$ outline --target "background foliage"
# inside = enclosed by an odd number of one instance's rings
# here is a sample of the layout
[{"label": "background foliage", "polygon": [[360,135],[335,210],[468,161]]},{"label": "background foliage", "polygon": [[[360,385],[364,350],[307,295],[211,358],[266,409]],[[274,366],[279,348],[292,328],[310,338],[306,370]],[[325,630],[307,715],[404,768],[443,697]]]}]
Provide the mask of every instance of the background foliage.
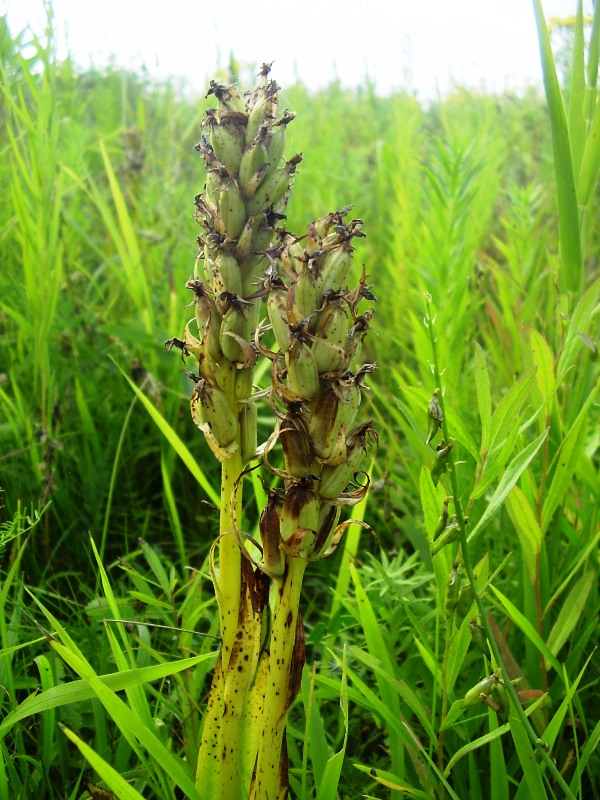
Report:
[{"label": "background foliage", "polygon": [[[431,293],[437,349],[461,501],[469,516],[470,552],[503,660],[529,703],[530,720],[577,798],[598,794],[598,555],[600,494],[598,400],[598,197],[583,134],[570,117],[567,143],[581,183],[593,186],[579,210],[583,273],[579,285],[565,285],[558,245],[556,150],[552,153],[552,115],[539,95],[487,97],[460,91],[428,109],[407,94],[378,98],[368,84],[353,92],[334,84],[318,94],[301,84],[282,88],[282,105],[296,112],[287,153],[303,152],[285,225],[301,235],[309,221],[351,203],[368,236],[357,246],[357,269],[364,263],[378,298],[368,361],[377,361],[368,402],[381,437],[364,514],[378,539],[354,526],[333,558],[310,565],[303,602],[309,654],[301,696],[293,710],[289,743],[293,790],[298,797],[551,797],[563,794],[535,760],[507,708],[462,708],[461,699],[491,668],[470,641],[469,624],[447,629],[443,593],[458,545],[431,559],[429,540],[449,484],[431,482],[426,409],[435,384],[424,294]],[[0,101],[0,480],[2,495],[0,619],[1,797],[88,797],[87,782],[111,787],[118,797],[195,797],[191,783],[203,698],[214,659],[216,618],[206,560],[218,524],[213,508],[218,471],[190,419],[184,366],[162,343],[181,332],[190,314],[185,286],[196,255],[193,199],[204,183],[201,160],[194,150],[207,100],[182,98],[173,87],[115,70],[81,73],[54,58],[52,31],[41,41],[12,35],[0,20],[3,92]],[[564,94],[567,111],[577,104],[578,43]],[[595,106],[595,81],[589,82],[582,118],[590,123]],[[257,521],[257,498],[247,498],[248,529]],[[229,72],[251,75],[232,62]]]}]

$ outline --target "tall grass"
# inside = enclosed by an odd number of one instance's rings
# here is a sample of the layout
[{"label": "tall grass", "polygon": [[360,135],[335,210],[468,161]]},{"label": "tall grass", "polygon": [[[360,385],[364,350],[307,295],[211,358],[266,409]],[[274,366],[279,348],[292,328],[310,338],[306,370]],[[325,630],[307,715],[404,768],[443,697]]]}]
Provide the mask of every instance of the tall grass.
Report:
[{"label": "tall grass", "polygon": [[[598,316],[597,69],[599,13],[585,43],[579,19],[569,83],[558,92],[540,7],[536,5],[548,95],[484,97],[464,91],[426,110],[407,94],[380,99],[366,86],[353,93],[336,84],[317,94],[302,86],[283,87],[281,104],[297,112],[288,152],[304,152],[287,214],[289,230],[303,230],[308,217],[352,203],[368,234],[356,249],[378,289],[368,361],[378,362],[368,403],[381,437],[364,514],[378,539],[354,528],[332,559],[309,566],[303,593],[308,662],[288,730],[291,796],[302,798],[414,797],[505,798],[593,797],[598,794],[598,570],[599,512]],[[195,150],[206,103],[119,71],[79,73],[70,62],[56,63],[51,27],[41,39],[2,31],[0,251],[0,485],[3,490],[0,607],[1,797],[89,797],[89,784],[111,788],[116,797],[195,797],[193,780],[201,715],[215,656],[216,604],[208,583],[207,554],[218,529],[218,476],[201,441],[190,429],[185,366],[164,352],[163,342],[187,321],[185,285],[196,253],[193,199],[205,179]],[[430,470],[440,435],[427,446],[427,406],[436,387],[442,394],[453,462],[435,485]],[[454,562],[466,584],[465,547],[476,576],[477,599],[458,626],[445,612],[446,583]],[[430,542],[444,499],[451,495],[450,513],[469,516],[461,538],[431,557]],[[483,679],[504,667],[528,721],[497,683],[485,703],[464,707],[463,697]],[[492,663],[471,643],[471,619],[493,635]],[[262,487],[244,497],[245,531],[256,527]],[[578,203],[569,198],[568,161]],[[546,747],[563,781],[548,767]],[[432,297],[427,329],[425,291]]]}]

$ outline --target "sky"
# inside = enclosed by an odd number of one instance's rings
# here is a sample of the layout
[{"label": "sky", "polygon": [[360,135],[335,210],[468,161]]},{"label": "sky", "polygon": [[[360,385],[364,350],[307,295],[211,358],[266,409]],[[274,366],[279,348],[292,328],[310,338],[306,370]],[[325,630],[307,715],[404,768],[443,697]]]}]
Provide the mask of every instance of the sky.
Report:
[{"label": "sky", "polygon": [[[158,78],[174,77],[192,92],[203,93],[209,78],[228,62],[231,52],[241,64],[250,65],[274,61],[272,76],[284,87],[299,78],[314,90],[338,78],[345,87],[360,85],[367,76],[381,94],[405,89],[426,101],[448,93],[455,85],[488,92],[521,91],[527,85],[541,86],[541,74],[532,0],[302,0],[297,2],[245,0],[53,0],[59,58],[69,52],[80,67],[102,67],[108,63],[136,70],[143,68]],[[44,0],[0,0],[0,15],[6,15],[13,34],[29,26],[38,34],[45,28]],[[576,10],[576,0],[541,0],[546,18],[572,16]],[[584,0],[584,13],[592,12],[592,0]]]}]

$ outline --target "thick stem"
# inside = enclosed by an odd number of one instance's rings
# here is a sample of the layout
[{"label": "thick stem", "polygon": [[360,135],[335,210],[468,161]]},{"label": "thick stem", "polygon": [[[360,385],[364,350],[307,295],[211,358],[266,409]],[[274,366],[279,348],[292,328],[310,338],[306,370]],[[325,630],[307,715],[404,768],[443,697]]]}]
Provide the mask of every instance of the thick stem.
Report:
[{"label": "thick stem", "polygon": [[296,690],[290,683],[293,656],[295,650],[300,598],[303,577],[307,562],[304,558],[288,558],[286,571],[282,581],[273,585],[273,615],[269,654],[269,665],[264,697],[264,723],[254,782],[250,796],[251,800],[276,800],[283,796],[280,781],[280,770],[283,744],[288,710]]}]

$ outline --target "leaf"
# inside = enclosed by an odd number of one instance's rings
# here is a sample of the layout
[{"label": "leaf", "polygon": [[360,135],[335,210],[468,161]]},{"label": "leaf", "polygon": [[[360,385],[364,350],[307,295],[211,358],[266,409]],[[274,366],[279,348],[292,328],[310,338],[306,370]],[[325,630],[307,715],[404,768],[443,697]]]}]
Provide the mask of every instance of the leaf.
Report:
[{"label": "leaf", "polygon": [[568,127],[545,18],[540,0],[533,0],[538,34],[545,90],[550,118],[558,211],[560,264],[560,275],[566,289],[573,292],[579,292],[582,283],[583,271],[583,262],[580,235],[580,222]]},{"label": "leaf", "polygon": [[507,468],[483,514],[469,536],[467,541],[471,544],[482,530],[484,525],[488,522],[499,509],[521,475],[536,455],[548,435],[548,430],[544,430],[541,434],[513,459]]},{"label": "leaf", "polygon": [[511,703],[509,714],[509,720],[511,733],[524,776],[523,780],[526,782],[528,790],[526,796],[531,800],[547,800],[547,796],[541,774],[541,770],[535,758],[535,752],[531,742],[521,720],[517,715]]},{"label": "leaf", "polygon": [[518,626],[531,642],[547,660],[548,662],[559,675],[561,674],[561,668],[559,663],[547,645],[536,631],[531,623],[507,597],[494,586],[490,584],[490,587],[499,600],[505,612],[512,621]]},{"label": "leaf", "polygon": [[598,297],[600,293],[600,279],[598,279],[584,292],[571,316],[562,353],[559,359],[556,372],[558,384],[564,381],[567,371],[575,365],[576,357],[582,345],[581,335],[585,332],[594,316],[598,311]]},{"label": "leaf", "polygon": [[535,584],[537,558],[540,552],[542,543],[542,533],[534,512],[523,492],[518,486],[514,486],[507,498],[507,510],[519,538],[525,562],[531,582]]},{"label": "leaf", "polygon": [[219,493],[215,490],[208,479],[187,447],[175,431],[154,405],[129,377],[121,370],[123,375],[142,404],[174,450],[188,468],[208,497],[215,505],[220,506]]},{"label": "leaf", "polygon": [[482,457],[488,450],[491,428],[491,399],[489,373],[488,372],[485,353],[479,344],[475,343],[475,360],[474,367],[477,398],[482,431],[481,448]]},{"label": "leaf", "polygon": [[68,739],[75,744],[94,770],[105,782],[109,788],[119,800],[144,800],[143,796],[110,765],[103,759],[90,747],[74,733],[65,726],[61,724],[61,729]]},{"label": "leaf", "polygon": [[530,344],[533,356],[533,362],[537,368],[536,373],[536,383],[541,396],[542,404],[545,404],[552,395],[554,391],[556,383],[554,373],[554,354],[546,339],[537,330],[533,329],[530,332]]},{"label": "leaf", "polygon": [[546,533],[551,522],[554,514],[564,498],[578,464],[586,433],[585,423],[590,406],[595,399],[600,381],[589,394],[584,405],[562,443],[559,453],[558,462],[554,470],[553,478],[542,508],[542,534]]},{"label": "leaf", "polygon": [[589,117],[593,110],[593,115],[584,151],[580,170],[577,190],[579,203],[583,207],[587,206],[591,198],[597,183],[600,172],[600,105],[590,87],[595,87],[597,83],[598,67],[598,53],[600,42],[600,7],[596,2],[594,10],[594,17],[589,47],[588,68],[589,104],[591,104],[596,100],[595,110],[592,108],[586,116]]},{"label": "leaf", "polygon": [[596,577],[596,569],[590,569],[582,575],[573,587],[566,599],[548,637],[547,644],[552,653],[556,656],[562,647],[569,638],[583,615],[590,592],[595,583]]},{"label": "leaf", "polygon": [[349,709],[347,687],[346,662],[346,652],[344,648],[342,659],[341,668],[342,674],[340,692],[340,706],[344,721],[344,736],[342,745],[340,750],[332,755],[327,761],[321,781],[318,788],[318,792],[316,800],[326,800],[337,797],[338,787],[347,746],[348,738],[348,729]]}]

